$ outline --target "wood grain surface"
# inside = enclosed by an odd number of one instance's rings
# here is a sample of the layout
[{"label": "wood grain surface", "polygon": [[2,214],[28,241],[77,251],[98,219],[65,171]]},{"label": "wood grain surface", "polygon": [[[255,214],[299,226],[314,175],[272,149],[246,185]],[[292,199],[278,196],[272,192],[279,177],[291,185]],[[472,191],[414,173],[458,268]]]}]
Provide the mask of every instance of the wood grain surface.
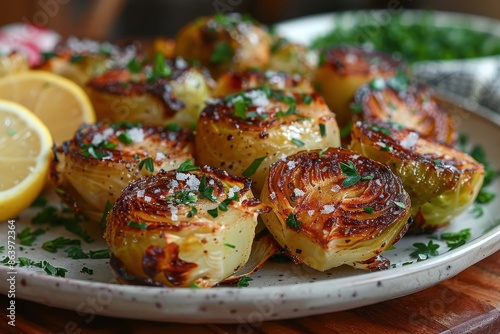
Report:
[{"label": "wood grain surface", "polygon": [[25,333],[29,334],[48,333],[76,333],[80,334],[129,333],[249,333],[359,333],[382,334],[401,333],[424,334],[439,333],[456,334],[460,333],[489,334],[500,334],[500,251],[460,273],[461,274],[435,286],[417,293],[396,299],[347,311],[293,319],[250,324],[239,324],[221,325],[217,324],[195,325],[155,322],[113,318],[100,316],[83,318],[74,311],[59,309],[16,299],[16,327],[9,326],[6,311],[8,300],[6,296],[0,295],[1,307],[0,333]]}]

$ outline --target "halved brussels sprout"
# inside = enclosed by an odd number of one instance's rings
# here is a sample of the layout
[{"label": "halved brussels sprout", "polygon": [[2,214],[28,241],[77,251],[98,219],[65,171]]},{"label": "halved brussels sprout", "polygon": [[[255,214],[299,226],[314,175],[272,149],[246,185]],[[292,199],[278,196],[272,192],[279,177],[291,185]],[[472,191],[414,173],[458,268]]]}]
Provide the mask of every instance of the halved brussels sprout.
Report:
[{"label": "halved brussels sprout", "polygon": [[389,261],[378,255],[399,240],[408,229],[410,213],[410,197],[404,189],[400,179],[386,166],[349,150],[338,148],[330,148],[325,150],[302,151],[272,165],[261,196],[261,201],[274,209],[269,213],[263,214],[262,219],[271,233],[295,263],[303,263],[317,270],[324,271],[344,264],[358,268],[369,269],[388,269]]},{"label": "halved brussels sprout", "polygon": [[482,184],[484,176],[484,167],[468,155],[412,130],[406,129],[397,123],[389,123],[378,120],[370,122],[357,122],[353,125],[350,148],[359,153],[388,165],[397,176],[401,177],[404,186],[411,198],[412,204],[412,216],[415,222],[410,229],[414,231],[432,231],[449,223],[451,219],[463,212],[475,199]]},{"label": "halved brussels sprout", "polygon": [[100,221],[108,200],[112,205],[129,182],[145,175],[156,173],[162,169],[167,170],[175,169],[187,160],[193,159],[193,138],[191,133],[185,130],[177,131],[168,131],[161,127],[144,126],[125,122],[110,124],[100,123],[82,126],[77,132],[72,140],[64,142],[61,146],[54,148],[54,159],[51,165],[51,179],[59,195],[71,209],[83,214],[93,221]]},{"label": "halved brussels sprout", "polygon": [[198,169],[183,172],[175,171],[164,172],[132,182],[123,192],[108,215],[105,236],[112,257],[111,264],[118,280],[123,283],[159,285],[174,287],[211,287],[233,274],[247,262],[254,237],[258,214],[270,210],[251,194],[249,179],[236,177],[215,168],[205,166]]},{"label": "halved brussels sprout", "polygon": [[141,122],[145,124],[164,125],[168,122],[173,122],[188,127],[197,121],[199,115],[205,104],[205,100],[210,97],[210,90],[214,82],[207,72],[199,68],[189,66],[187,62],[180,57],[173,60],[165,60],[162,54],[158,53],[153,64],[146,64],[136,58],[125,68],[110,70],[88,82],[86,89],[93,103],[98,120]]},{"label": "halved brussels sprout", "polygon": [[406,69],[404,62],[390,55],[381,52],[350,46],[340,46],[331,49],[323,50],[320,54],[320,62],[313,81],[318,91],[325,99],[331,110],[336,113],[339,126],[344,128],[351,120],[352,116],[351,103],[357,89],[377,77],[381,78],[394,76],[399,71],[405,71]]},{"label": "halved brussels sprout", "polygon": [[270,52],[270,36],[268,32],[249,17],[235,13],[229,14],[217,14],[213,16],[199,18],[183,27],[176,36],[175,54],[189,60],[199,60],[202,65],[207,67],[216,79],[223,73],[230,70],[241,71],[257,68],[266,68],[269,62]]},{"label": "halved brussels sprout", "polygon": [[355,97],[355,105],[359,108],[356,119],[363,119],[369,121],[373,119],[380,119],[386,121],[396,122],[427,136],[448,144],[454,144],[457,139],[457,133],[455,123],[451,114],[448,113],[434,96],[433,90],[424,84],[415,82],[410,82],[407,78],[400,76],[385,80],[381,78],[377,78],[369,84],[364,86],[357,91]]},{"label": "halved brussels sprout", "polygon": [[211,101],[202,113],[197,125],[195,140],[196,158],[199,163],[210,165],[227,170],[236,175],[240,176],[251,177],[253,181],[252,188],[255,194],[260,194],[269,167],[272,163],[289,155],[305,149],[315,149],[339,146],[340,142],[339,130],[336,123],[334,114],[330,112],[323,99],[316,93],[310,94],[288,93],[272,90],[267,87],[263,87],[226,96],[224,99],[215,99]]},{"label": "halved brussels sprout", "polygon": [[227,72],[220,76],[215,87],[213,94],[214,97],[220,97],[239,92],[243,90],[247,90],[264,86],[268,86],[272,89],[281,90],[288,92],[293,92],[310,94],[315,90],[309,80],[305,79],[298,75],[293,75],[289,73],[280,71],[273,71],[269,70],[265,71],[253,71],[237,72]]},{"label": "halved brussels sprout", "polygon": [[83,86],[92,78],[102,74],[110,68],[125,66],[129,61],[137,55],[138,51],[136,46],[132,44],[122,47],[113,44],[108,42],[100,42],[89,39],[79,39],[75,37],[70,37],[63,43],[57,46],[53,53],[44,53],[45,62],[39,68],[49,71],[67,78],[82,86]]},{"label": "halved brussels sprout", "polygon": [[297,74],[305,78],[312,79],[318,64],[318,52],[310,49],[303,45],[289,42],[285,39],[279,36],[274,38],[271,45],[271,55],[268,68],[277,71],[282,71],[294,74]]}]

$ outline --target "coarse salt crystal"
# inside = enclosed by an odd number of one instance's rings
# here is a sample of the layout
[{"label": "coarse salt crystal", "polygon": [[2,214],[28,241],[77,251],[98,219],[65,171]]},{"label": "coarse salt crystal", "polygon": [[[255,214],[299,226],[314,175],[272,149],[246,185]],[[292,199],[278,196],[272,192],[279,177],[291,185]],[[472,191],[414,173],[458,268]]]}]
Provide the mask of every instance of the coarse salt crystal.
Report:
[{"label": "coarse salt crystal", "polygon": [[182,173],[176,173],[176,180],[181,181],[187,180],[186,179],[190,176],[188,174]]},{"label": "coarse salt crystal", "polygon": [[294,167],[295,169],[296,163],[293,161],[288,161],[287,164],[289,170],[293,169]]},{"label": "coarse salt crystal", "polygon": [[189,176],[186,182],[187,185],[190,190],[198,190],[200,184],[200,180],[194,175],[189,175]]},{"label": "coarse salt crystal", "polygon": [[313,216],[315,212],[314,210],[308,210],[307,212],[309,216]]},{"label": "coarse salt crystal", "polygon": [[295,188],[294,191],[295,196],[299,196],[298,197],[306,195],[305,194],[305,192],[298,188]]},{"label": "coarse salt crystal", "polygon": [[144,197],[145,193],[145,191],[143,190],[139,190],[137,193],[137,197],[140,197],[138,198]]},{"label": "coarse salt crystal", "polygon": [[414,132],[410,132],[401,142],[400,140],[400,145],[406,149],[410,149],[411,148],[417,143],[419,136],[418,134]]},{"label": "coarse salt crystal", "polygon": [[144,196],[144,200],[147,202],[151,202],[152,198],[149,196]]},{"label": "coarse salt crystal", "polygon": [[341,188],[339,185],[333,185],[331,189],[333,193],[334,192],[336,193],[338,192],[342,189]]},{"label": "coarse salt crystal", "polygon": [[263,107],[269,105],[269,101],[264,91],[260,90],[254,90],[247,92],[243,95],[248,98],[252,100],[252,105],[259,107]]},{"label": "coarse salt crystal", "polygon": [[322,214],[328,214],[332,213],[335,209],[334,205],[324,205],[322,210],[319,212]]},{"label": "coarse salt crystal", "polygon": [[270,197],[273,201],[276,197],[276,193],[274,192],[273,192],[271,194],[270,192]]},{"label": "coarse salt crystal", "polygon": [[235,186],[231,187],[228,191],[228,197],[230,198],[234,196],[234,194],[239,192],[240,190],[241,189],[237,186]]},{"label": "coarse salt crystal", "polygon": [[161,160],[166,158],[166,155],[165,154],[161,152],[157,152],[155,158],[155,160]]},{"label": "coarse salt crystal", "polygon": [[132,140],[133,142],[138,143],[142,142],[144,140],[145,136],[145,134],[142,128],[133,128],[128,130],[127,129],[127,133]]}]

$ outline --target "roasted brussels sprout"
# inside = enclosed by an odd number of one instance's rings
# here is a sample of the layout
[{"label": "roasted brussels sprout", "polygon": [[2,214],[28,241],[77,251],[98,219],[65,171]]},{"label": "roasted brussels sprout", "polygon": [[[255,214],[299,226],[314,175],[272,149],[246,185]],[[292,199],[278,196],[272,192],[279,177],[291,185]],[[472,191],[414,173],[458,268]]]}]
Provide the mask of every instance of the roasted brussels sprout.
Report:
[{"label": "roasted brussels sprout", "polygon": [[239,92],[243,90],[247,90],[264,86],[268,86],[272,89],[281,90],[288,92],[293,92],[311,94],[314,90],[310,81],[298,75],[293,75],[286,72],[268,71],[255,71],[238,72],[227,72],[220,76],[214,89],[213,96],[220,97]]},{"label": "roasted brussels sprout", "polygon": [[404,187],[411,197],[412,207],[412,216],[415,222],[410,229],[414,232],[421,231],[432,231],[449,223],[451,219],[464,211],[474,200],[482,184],[484,176],[484,167],[468,155],[412,130],[406,129],[397,123],[389,123],[378,120],[370,122],[355,122],[351,134],[351,149],[370,158],[388,165],[396,175],[402,179]]},{"label": "roasted brussels sprout", "polygon": [[325,99],[331,110],[336,113],[339,126],[343,127],[350,123],[352,117],[351,104],[352,100],[357,89],[377,77],[381,78],[394,76],[399,71],[405,71],[405,66],[402,61],[391,56],[377,51],[363,49],[352,46],[340,46],[331,49],[323,50],[320,54],[320,62],[313,81],[318,91]]},{"label": "roasted brussels sprout", "polygon": [[378,255],[398,240],[408,230],[410,211],[410,197],[404,189],[400,180],[387,166],[346,149],[338,148],[330,148],[325,150],[303,151],[276,162],[270,168],[270,172],[261,195],[261,201],[273,208],[271,212],[262,215],[263,221],[278,242],[295,263],[303,263],[315,269],[322,271],[345,264],[358,268],[369,269],[388,269],[389,261]]},{"label": "roasted brussels sprout", "polygon": [[364,86],[357,91],[355,97],[355,105],[359,108],[357,113],[355,119],[363,119],[368,121],[375,119],[396,122],[427,136],[448,144],[454,144],[457,139],[457,133],[455,124],[453,118],[436,98],[431,88],[421,83],[412,83],[404,76],[400,75],[386,80],[379,78]]},{"label": "roasted brussels sprout", "polygon": [[245,264],[249,257],[254,237],[258,214],[270,210],[253,196],[250,187],[251,180],[233,176],[223,171],[206,166],[196,169],[192,166],[191,170],[183,172],[175,170],[140,179],[127,186],[108,215],[105,236],[112,257],[111,265],[119,281],[123,283],[161,285],[176,287],[210,287],[220,282],[235,272]]},{"label": "roasted brussels sprout", "polygon": [[60,196],[70,208],[86,216],[93,221],[100,221],[108,200],[112,204],[129,182],[145,175],[156,173],[161,169],[166,170],[175,169],[187,160],[192,159],[193,145],[192,134],[186,130],[174,131],[168,131],[161,127],[145,126],[124,122],[112,124],[99,123],[91,125],[84,125],[78,130],[73,139],[65,142],[59,147],[54,148],[54,160],[51,165],[51,179]]},{"label": "roasted brussels sprout", "polygon": [[0,78],[8,74],[29,70],[29,65],[27,56],[20,52],[14,51],[0,56]]},{"label": "roasted brussels sprout", "polygon": [[271,45],[271,55],[269,65],[269,69],[277,71],[283,71],[294,74],[297,74],[305,78],[312,79],[318,64],[318,54],[316,50],[312,50],[303,45],[292,43],[281,37],[275,37]]},{"label": "roasted brussels sprout", "polygon": [[137,59],[132,60],[126,68],[109,70],[104,74],[93,79],[87,84],[87,91],[93,103],[98,120],[119,121],[125,120],[133,122],[141,122],[145,124],[163,125],[170,121],[185,127],[188,127],[197,121],[199,115],[205,104],[205,100],[210,97],[210,91],[213,80],[207,72],[199,68],[189,66],[187,62],[181,58],[166,61],[162,54],[158,52],[153,64],[145,64]]},{"label": "roasted brussels sprout", "polygon": [[132,44],[122,47],[113,44],[108,42],[100,42],[88,39],[79,39],[75,37],[70,37],[63,43],[57,46],[53,52],[44,54],[45,61],[38,68],[49,71],[67,78],[73,81],[83,87],[90,79],[103,73],[111,68],[120,67],[124,66],[138,54],[138,47]]},{"label": "roasted brussels sprout", "polygon": [[175,54],[189,60],[197,60],[207,67],[215,78],[228,70],[241,71],[257,68],[266,68],[269,62],[270,52],[270,36],[266,30],[247,16],[236,13],[226,14],[217,14],[213,16],[200,18],[188,24],[181,29],[176,38]]},{"label": "roasted brussels sprout", "polygon": [[263,87],[229,95],[224,98],[212,100],[204,110],[198,122],[195,139],[196,156],[198,163],[210,165],[227,170],[235,175],[249,177],[253,180],[252,189],[256,195],[260,193],[270,165],[274,162],[301,150],[340,146],[340,136],[334,114],[330,112],[323,99],[316,93],[311,94],[287,93]]}]

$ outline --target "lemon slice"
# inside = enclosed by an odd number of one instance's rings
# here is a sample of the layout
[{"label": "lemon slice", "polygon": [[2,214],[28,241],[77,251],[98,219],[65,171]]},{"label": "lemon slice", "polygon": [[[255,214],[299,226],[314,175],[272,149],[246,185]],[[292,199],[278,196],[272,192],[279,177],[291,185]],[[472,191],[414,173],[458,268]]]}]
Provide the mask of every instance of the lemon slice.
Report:
[{"label": "lemon slice", "polygon": [[19,104],[4,100],[0,100],[0,221],[4,221],[15,216],[30,205],[40,192],[44,186],[51,156],[52,139],[48,128],[31,111]]},{"label": "lemon slice", "polygon": [[5,99],[16,102],[26,107],[39,117],[42,122],[48,127],[54,141],[59,143],[65,140],[70,139],[81,124],[95,122],[95,114],[91,103],[88,97],[81,87],[69,80],[54,74],[43,71],[26,71],[20,73],[10,74],[0,79],[0,99]]}]

